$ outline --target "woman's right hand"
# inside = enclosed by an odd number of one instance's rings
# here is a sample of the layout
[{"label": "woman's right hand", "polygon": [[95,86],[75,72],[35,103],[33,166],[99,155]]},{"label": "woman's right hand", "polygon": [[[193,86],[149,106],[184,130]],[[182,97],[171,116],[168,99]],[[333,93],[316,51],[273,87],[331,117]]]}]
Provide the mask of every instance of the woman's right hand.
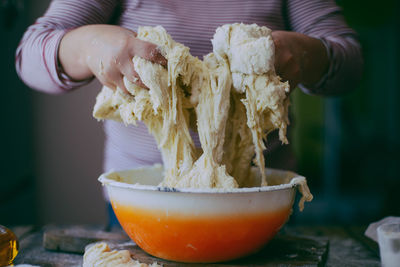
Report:
[{"label": "woman's right hand", "polygon": [[96,76],[102,84],[112,89],[116,89],[117,86],[127,92],[123,80],[123,76],[133,83],[143,87],[147,88],[141,81],[133,65],[132,59],[135,55],[161,65],[166,66],[167,62],[160,52],[155,44],[138,39],[135,32],[119,26],[109,25],[87,25],[72,30],[65,34],[61,41],[59,49],[59,61],[65,73],[72,79],[77,81]]}]

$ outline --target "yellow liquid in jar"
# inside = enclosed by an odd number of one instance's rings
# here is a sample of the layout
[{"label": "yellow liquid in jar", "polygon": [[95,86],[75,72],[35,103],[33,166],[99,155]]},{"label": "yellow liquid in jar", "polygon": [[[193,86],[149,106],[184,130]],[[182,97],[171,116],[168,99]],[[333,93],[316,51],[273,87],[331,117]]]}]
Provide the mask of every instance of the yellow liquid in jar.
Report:
[{"label": "yellow liquid in jar", "polygon": [[5,227],[1,225],[0,226],[0,266],[6,266],[12,264],[13,260],[14,260],[18,253],[18,243],[17,239],[15,235],[12,231]]}]

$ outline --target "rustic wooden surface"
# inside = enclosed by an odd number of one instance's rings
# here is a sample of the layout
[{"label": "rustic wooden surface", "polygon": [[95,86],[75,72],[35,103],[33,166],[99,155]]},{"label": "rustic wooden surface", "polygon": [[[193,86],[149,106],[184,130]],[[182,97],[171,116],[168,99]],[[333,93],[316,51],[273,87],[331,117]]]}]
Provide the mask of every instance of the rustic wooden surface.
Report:
[{"label": "rustic wooden surface", "polygon": [[308,238],[303,238],[295,236],[283,235],[277,235],[266,247],[256,254],[238,260],[221,263],[211,264],[188,264],[180,263],[159,259],[148,254],[142,250],[132,242],[123,244],[111,244],[110,249],[128,249],[131,253],[132,257],[143,263],[152,264],[150,263],[156,262],[166,267],[203,267],[216,267],[220,266],[227,267],[258,266],[262,267],[285,266],[289,267],[300,266],[324,266],[328,252],[328,240],[315,240]]},{"label": "rustic wooden surface", "polygon": [[13,264],[27,264],[36,265],[44,267],[61,267],[65,266],[72,267],[77,267],[82,265],[82,255],[78,254],[59,252],[52,252],[45,250],[42,245],[43,237],[43,231],[39,230],[31,233],[21,240],[19,241],[20,249],[18,254]]},{"label": "rustic wooden surface", "polygon": [[[122,248],[129,249],[134,257],[146,263],[157,261],[166,266],[196,266],[213,267],[222,266],[226,267],[241,266],[325,266],[355,267],[362,266],[368,267],[380,266],[378,251],[376,245],[363,237],[364,227],[309,226],[305,227],[298,226],[294,227],[285,227],[281,232],[267,247],[257,254],[240,260],[217,264],[208,264],[186,265],[162,260],[152,257],[130,243],[123,245],[124,240],[122,235],[111,242]],[[46,267],[61,266],[82,266],[82,254],[52,251],[46,250],[43,246],[43,238],[45,230],[64,229],[66,227],[54,226],[39,229],[32,227],[16,227],[12,229],[20,239],[20,252],[15,260],[15,264],[24,263]],[[85,237],[81,234],[87,230],[90,234],[95,231],[104,232],[104,226],[74,226],[73,229],[79,229],[80,240],[84,242],[90,241]],[[61,238],[56,242],[67,242]],[[77,245],[82,248],[82,242]]]},{"label": "rustic wooden surface", "polygon": [[91,229],[86,226],[66,226],[62,227],[58,226],[52,226],[45,229],[43,235],[43,247],[48,250],[66,252],[80,253],[84,253],[85,247],[89,244],[100,241],[112,242],[117,241],[130,241],[129,237],[122,231],[116,232],[110,232],[103,229]]},{"label": "rustic wooden surface", "polygon": [[367,245],[360,236],[362,235],[366,228],[358,226],[350,227],[328,226],[298,226],[296,227],[287,227],[283,229],[283,233],[288,234],[294,233],[300,236],[312,236],[315,238],[329,239],[329,251],[326,266],[343,267],[377,267],[381,266],[378,250],[372,249],[370,244]]}]

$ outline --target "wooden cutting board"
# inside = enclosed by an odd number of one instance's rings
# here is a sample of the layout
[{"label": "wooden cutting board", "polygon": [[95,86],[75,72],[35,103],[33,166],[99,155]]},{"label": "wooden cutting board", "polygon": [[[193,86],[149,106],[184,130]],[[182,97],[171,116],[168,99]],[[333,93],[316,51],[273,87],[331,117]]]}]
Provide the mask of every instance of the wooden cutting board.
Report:
[{"label": "wooden cutting board", "polygon": [[278,234],[266,247],[256,254],[235,261],[213,264],[186,264],[173,262],[160,259],[149,255],[132,242],[127,242],[127,236],[121,231],[108,232],[99,227],[95,228],[87,226],[61,227],[53,227],[42,230],[25,239],[21,247],[21,252],[17,259],[17,263],[25,263],[36,264],[42,266],[79,266],[82,262],[82,258],[83,248],[90,243],[100,241],[104,239],[109,243],[111,248],[118,249],[128,249],[131,253],[133,258],[141,262],[150,264],[155,261],[166,267],[187,266],[202,266],[206,267],[217,266],[233,267],[240,266],[285,266],[289,267],[296,266],[324,266],[327,258],[329,243],[327,240],[323,240],[293,235]]}]

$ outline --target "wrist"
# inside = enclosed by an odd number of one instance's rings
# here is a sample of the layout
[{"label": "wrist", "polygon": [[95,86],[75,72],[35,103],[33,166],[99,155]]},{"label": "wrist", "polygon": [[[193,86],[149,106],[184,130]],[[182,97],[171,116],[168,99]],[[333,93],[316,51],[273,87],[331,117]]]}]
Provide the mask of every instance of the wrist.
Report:
[{"label": "wrist", "polygon": [[84,26],[67,31],[63,37],[60,42],[58,53],[58,60],[61,67],[65,74],[75,81],[79,81],[88,79],[92,77],[93,75],[87,63],[87,46],[90,39],[88,35],[89,33],[86,28],[88,26]]},{"label": "wrist", "polygon": [[317,84],[325,74],[329,67],[329,60],[326,48],[322,41],[318,39],[304,35],[300,42],[303,48],[303,53],[301,57],[302,81],[300,82],[306,86],[311,86]]}]

